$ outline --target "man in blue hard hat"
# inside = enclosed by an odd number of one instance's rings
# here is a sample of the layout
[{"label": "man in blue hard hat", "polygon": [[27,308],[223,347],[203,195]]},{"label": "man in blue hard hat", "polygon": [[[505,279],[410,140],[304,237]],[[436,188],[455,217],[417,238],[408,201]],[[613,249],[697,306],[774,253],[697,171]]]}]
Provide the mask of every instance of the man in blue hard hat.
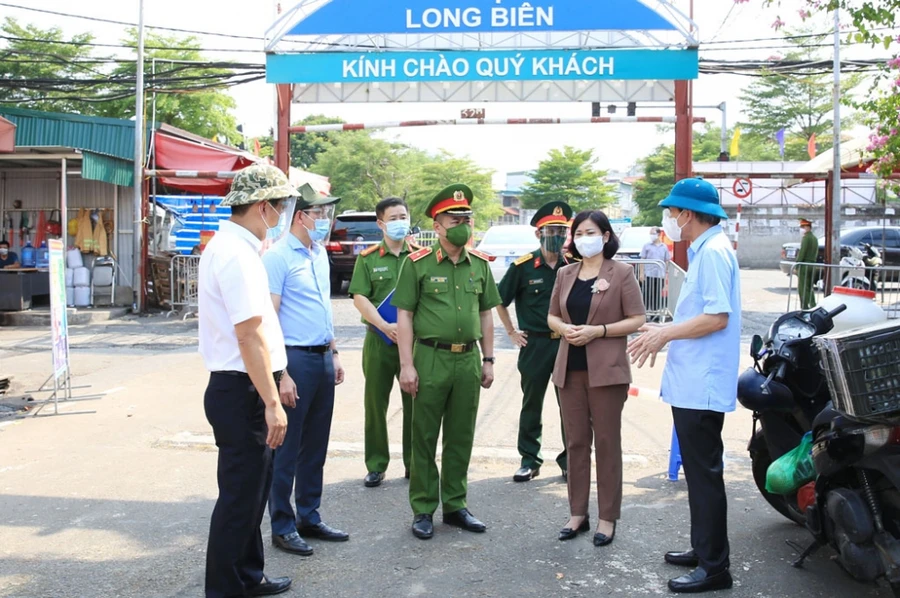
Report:
[{"label": "man in blue hard hat", "polygon": [[649,357],[652,366],[659,351],[669,345],[661,389],[662,399],[671,405],[688,487],[691,521],[691,550],[670,553],[665,554],[666,563],[693,568],[691,572],[668,581],[669,590],[678,593],[696,593],[731,588],[726,498],[723,475],[723,451],[722,430],[725,413],[735,410],[740,353],[741,311],[739,267],[732,245],[719,223],[728,217],[720,205],[717,189],[705,180],[692,178],[679,181],[659,206],[664,207],[663,230],[671,240],[691,243],[688,252],[689,268],[675,309],[673,323],[666,325],[648,324],[641,328],[642,334],[628,346],[633,360],[640,368]]}]

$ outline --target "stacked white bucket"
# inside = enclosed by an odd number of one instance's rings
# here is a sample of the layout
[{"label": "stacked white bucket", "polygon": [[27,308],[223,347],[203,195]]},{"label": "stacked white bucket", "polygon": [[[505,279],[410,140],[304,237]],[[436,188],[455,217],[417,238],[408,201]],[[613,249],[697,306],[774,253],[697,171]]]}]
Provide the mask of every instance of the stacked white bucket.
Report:
[{"label": "stacked white bucket", "polygon": [[66,257],[67,265],[65,277],[66,281],[66,302],[68,306],[83,307],[89,306],[91,297],[90,280],[91,274],[89,268],[85,267],[83,257],[81,253],[78,249],[71,249],[67,251]]}]

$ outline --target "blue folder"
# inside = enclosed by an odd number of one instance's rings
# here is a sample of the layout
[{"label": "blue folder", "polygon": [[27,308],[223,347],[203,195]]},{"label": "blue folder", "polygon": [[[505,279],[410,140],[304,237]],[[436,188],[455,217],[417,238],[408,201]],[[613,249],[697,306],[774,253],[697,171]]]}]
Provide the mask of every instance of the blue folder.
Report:
[{"label": "blue folder", "polygon": [[[397,323],[397,308],[390,303],[394,294],[394,290],[392,290],[377,308],[378,313],[383,317],[386,322],[391,323]],[[376,328],[375,330],[380,337],[389,345],[393,345],[394,343],[391,339],[380,330]]]}]

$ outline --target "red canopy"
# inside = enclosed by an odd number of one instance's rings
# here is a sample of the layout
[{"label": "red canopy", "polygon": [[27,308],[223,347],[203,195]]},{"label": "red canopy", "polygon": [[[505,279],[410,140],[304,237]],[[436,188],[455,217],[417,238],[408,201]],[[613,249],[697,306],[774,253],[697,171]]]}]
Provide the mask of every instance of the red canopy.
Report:
[{"label": "red canopy", "polygon": [[[156,168],[162,170],[199,171],[210,171],[219,172],[236,171],[250,165],[254,162],[251,156],[240,150],[211,142],[202,142],[168,134],[163,130],[154,132],[155,138],[154,147]],[[206,195],[226,195],[230,189],[231,180],[224,179],[173,178],[161,177],[160,182],[167,186]]]},{"label": "red canopy", "polygon": [[16,125],[2,117],[0,117],[0,153],[13,153],[15,150],[15,139]]}]

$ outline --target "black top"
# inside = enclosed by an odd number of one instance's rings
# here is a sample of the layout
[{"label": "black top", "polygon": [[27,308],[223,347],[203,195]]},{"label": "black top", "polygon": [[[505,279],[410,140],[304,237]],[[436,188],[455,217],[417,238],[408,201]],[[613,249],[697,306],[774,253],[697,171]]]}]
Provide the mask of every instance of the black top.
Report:
[{"label": "black top", "polygon": [[[577,278],[567,299],[566,306],[573,325],[583,325],[587,323],[592,297],[592,287],[597,277],[587,280],[582,280]],[[570,344],[568,354],[567,371],[586,371],[588,367],[587,363],[586,346],[577,347]]]}]

